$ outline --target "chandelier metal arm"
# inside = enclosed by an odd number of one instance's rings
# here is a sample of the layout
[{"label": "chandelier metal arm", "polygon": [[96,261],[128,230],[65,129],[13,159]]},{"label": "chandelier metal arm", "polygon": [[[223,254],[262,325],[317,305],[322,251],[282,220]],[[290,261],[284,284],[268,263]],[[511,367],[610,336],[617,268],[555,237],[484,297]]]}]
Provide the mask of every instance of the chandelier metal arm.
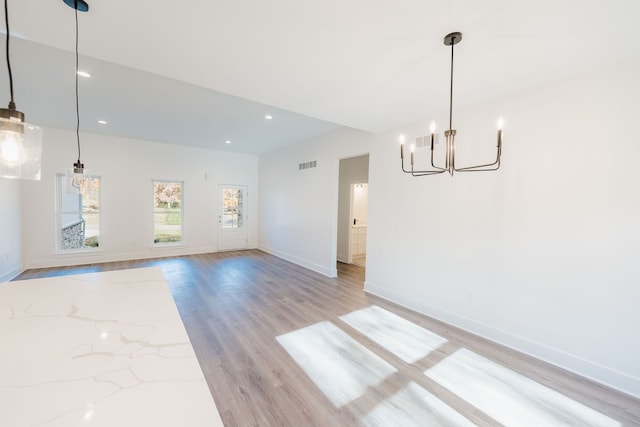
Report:
[{"label": "chandelier metal arm", "polygon": [[412,165],[411,169],[406,169],[405,166],[404,161],[405,160],[401,159],[401,164],[402,168],[402,172],[410,174],[414,176],[421,176],[426,175],[439,174],[445,172],[445,169],[439,168],[437,169],[439,170],[414,170]]},{"label": "chandelier metal arm", "polygon": [[498,156],[495,162],[489,164],[473,166],[461,168],[459,168],[453,169],[457,172],[464,172],[487,171],[494,171],[499,169],[500,165],[500,160],[499,156]]},{"label": "chandelier metal arm", "polygon": [[440,174],[446,171],[444,170],[440,171],[429,171],[423,172],[417,171],[414,173],[412,173],[412,176],[416,177],[423,176],[439,174]]},{"label": "chandelier metal arm", "polygon": [[434,162],[434,136],[432,133],[431,138],[431,153],[430,158],[431,166],[436,169],[440,171],[440,173],[446,171],[446,168],[443,168],[435,165]]},{"label": "chandelier metal arm", "polygon": [[[498,170],[500,166],[500,162],[498,161],[491,164],[475,166],[457,169],[455,169],[455,172],[474,172],[489,171],[493,171]],[[495,167],[491,168],[488,167],[493,166],[495,165]]]},{"label": "chandelier metal arm", "polygon": [[415,153],[411,152],[411,169],[409,170],[405,169],[404,156],[404,144],[401,144],[400,149],[401,147],[401,167],[403,172],[410,174],[414,176],[420,176],[438,174],[442,173],[446,171],[446,169],[438,167],[433,165],[433,139],[432,137],[431,150],[431,165],[438,170],[414,170],[413,165],[414,167],[414,154]]},{"label": "chandelier metal arm", "polygon": [[496,158],[493,163],[486,164],[461,168],[455,168],[454,170],[457,172],[467,172],[490,171],[494,171],[499,169],[500,165],[502,145],[502,132],[500,129],[498,132],[498,142],[497,147]]}]

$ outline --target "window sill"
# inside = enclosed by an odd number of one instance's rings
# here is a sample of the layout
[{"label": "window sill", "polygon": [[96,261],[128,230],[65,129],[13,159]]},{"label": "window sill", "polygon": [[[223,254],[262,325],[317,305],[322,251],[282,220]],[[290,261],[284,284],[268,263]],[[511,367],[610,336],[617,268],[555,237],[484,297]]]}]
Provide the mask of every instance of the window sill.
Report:
[{"label": "window sill", "polygon": [[55,256],[74,256],[81,255],[88,256],[97,254],[101,254],[105,251],[101,248],[85,248],[83,249],[76,249],[62,250],[58,249],[54,252]]},{"label": "window sill", "polygon": [[185,247],[185,246],[184,242],[179,242],[175,243],[157,243],[150,246],[150,249],[155,250],[169,249],[176,248]]}]

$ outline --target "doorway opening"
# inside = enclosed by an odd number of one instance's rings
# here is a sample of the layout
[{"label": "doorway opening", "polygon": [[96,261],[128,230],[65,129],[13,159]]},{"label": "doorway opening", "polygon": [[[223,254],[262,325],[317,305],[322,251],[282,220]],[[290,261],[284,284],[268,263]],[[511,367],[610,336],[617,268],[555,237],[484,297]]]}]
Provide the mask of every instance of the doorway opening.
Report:
[{"label": "doorway opening", "polygon": [[364,283],[364,273],[366,266],[366,254],[369,183],[368,185],[369,163],[369,154],[343,159],[339,163],[338,217],[337,232],[337,265],[338,275],[353,274],[361,275]]},{"label": "doorway opening", "polygon": [[351,185],[351,217],[353,218],[349,244],[349,251],[348,258],[351,264],[366,267],[366,251],[367,229],[368,197],[368,183],[357,183]]}]

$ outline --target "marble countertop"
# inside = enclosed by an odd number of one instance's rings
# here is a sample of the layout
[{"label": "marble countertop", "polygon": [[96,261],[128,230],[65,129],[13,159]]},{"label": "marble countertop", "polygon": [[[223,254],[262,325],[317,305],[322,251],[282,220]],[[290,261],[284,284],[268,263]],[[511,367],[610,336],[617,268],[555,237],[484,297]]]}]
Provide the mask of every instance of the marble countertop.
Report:
[{"label": "marble countertop", "polygon": [[111,426],[191,426],[219,426],[223,425],[170,292],[159,268],[136,269],[0,283],[0,426]]}]

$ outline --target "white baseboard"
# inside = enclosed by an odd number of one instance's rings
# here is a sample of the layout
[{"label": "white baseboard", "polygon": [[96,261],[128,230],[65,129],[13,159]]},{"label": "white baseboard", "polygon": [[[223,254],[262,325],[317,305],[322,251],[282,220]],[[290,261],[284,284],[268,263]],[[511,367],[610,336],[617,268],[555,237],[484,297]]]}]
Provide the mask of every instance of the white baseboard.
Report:
[{"label": "white baseboard", "polygon": [[328,268],[315,263],[295,256],[275,249],[264,246],[259,245],[258,249],[270,254],[286,260],[321,274],[332,278],[337,276],[337,269],[335,266],[332,268]]},{"label": "white baseboard", "polygon": [[365,292],[379,297],[441,321],[466,331],[564,369],[640,399],[640,378],[616,370],[531,340],[515,335],[511,333],[416,300],[370,282],[365,282],[364,288]]},{"label": "white baseboard", "polygon": [[145,251],[114,254],[106,254],[103,252],[91,252],[67,254],[56,254],[55,258],[51,259],[29,262],[26,268],[31,269],[83,265],[110,262],[116,262],[143,259],[152,259],[179,256],[200,254],[217,252],[217,248],[211,247],[193,248],[189,248],[185,246],[167,246],[155,248],[153,251]]}]

